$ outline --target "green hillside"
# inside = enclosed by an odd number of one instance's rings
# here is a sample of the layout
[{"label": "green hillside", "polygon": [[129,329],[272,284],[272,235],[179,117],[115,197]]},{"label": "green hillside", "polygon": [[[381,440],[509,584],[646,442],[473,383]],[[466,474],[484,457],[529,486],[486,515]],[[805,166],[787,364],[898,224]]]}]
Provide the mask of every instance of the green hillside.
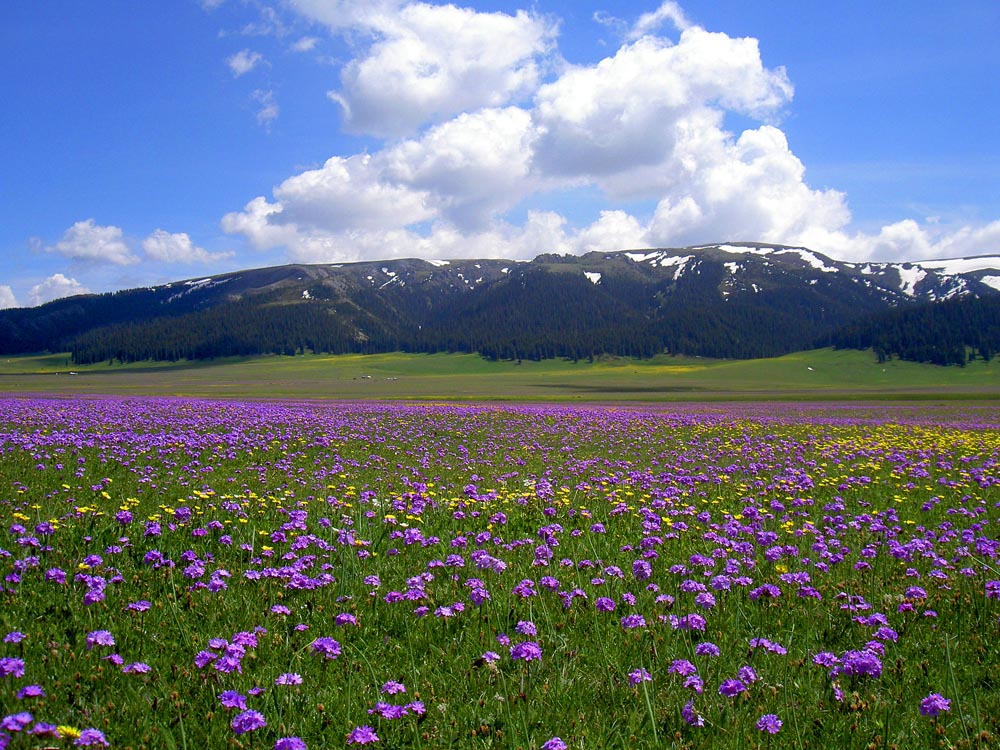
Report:
[{"label": "green hillside", "polygon": [[74,366],[66,354],[31,357],[10,357],[0,360],[0,393],[100,393],[203,396],[235,398],[286,398],[575,401],[661,401],[751,399],[859,399],[1000,399],[1000,363],[977,360],[963,368],[933,366],[895,360],[880,364],[870,352],[818,349],[770,359],[722,360],[661,356],[648,359],[604,358],[591,363],[562,360],[492,362],[477,355],[444,354],[306,355],[291,357],[274,356],[193,362]]}]

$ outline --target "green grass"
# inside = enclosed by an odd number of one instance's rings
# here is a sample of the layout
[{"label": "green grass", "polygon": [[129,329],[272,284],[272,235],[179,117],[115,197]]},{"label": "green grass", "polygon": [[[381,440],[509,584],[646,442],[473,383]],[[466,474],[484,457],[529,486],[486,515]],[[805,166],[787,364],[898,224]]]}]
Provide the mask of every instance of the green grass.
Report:
[{"label": "green grass", "polygon": [[991,399],[1000,397],[1000,365],[976,361],[961,369],[895,361],[879,364],[869,352],[823,349],[758,360],[722,360],[661,356],[646,360],[604,358],[592,363],[561,360],[492,362],[475,355],[445,354],[427,355],[398,353],[371,355],[268,357],[180,363],[147,362],[124,365],[72,366],[67,354],[0,359],[0,392],[63,393],[101,393],[242,397],[456,400],[595,401],[653,401],[779,399]]},{"label": "green grass", "polygon": [[[557,735],[573,750],[908,748],[988,748],[998,746],[999,601],[987,594],[996,572],[997,486],[990,481],[1000,450],[997,431],[964,424],[962,411],[923,413],[921,421],[868,423],[866,409],[839,408],[828,421],[790,406],[738,405],[725,417],[693,407],[676,416],[658,410],[377,404],[196,402],[179,399],[0,399],[3,464],[0,515],[8,555],[0,555],[0,657],[20,661],[24,676],[0,673],[0,716],[29,711],[36,721],[103,731],[115,748],[224,748],[270,750],[279,738],[299,735],[312,748],[343,748],[353,727],[372,725],[386,748],[535,750]],[[834,675],[812,660],[818,654],[845,655],[881,643],[880,675]],[[198,655],[260,627],[237,672],[198,664]],[[269,725],[238,736],[220,696],[237,690]],[[369,713],[380,701],[398,705],[417,700],[426,712],[389,720]],[[11,748],[72,748],[71,740],[17,735]],[[952,710],[935,718],[920,714],[920,701],[933,692],[949,697]],[[732,698],[718,689],[749,665],[759,676]],[[326,661],[310,646],[317,637],[336,637],[341,655]],[[519,661],[509,647],[528,640],[540,644],[541,660]],[[673,668],[677,659],[692,662],[704,684],[700,692]],[[152,671],[129,674],[105,658],[113,652]],[[756,729],[759,718],[772,713],[784,722],[777,736]],[[703,629],[674,627],[670,617],[703,615]],[[691,700],[706,726],[688,726],[681,709]],[[88,646],[88,634],[107,630],[115,646]],[[380,688],[390,680],[406,683],[407,693],[388,697]],[[893,633],[857,619],[879,613]],[[633,686],[627,675],[640,667],[653,679]],[[27,684],[42,687],[45,697],[16,697]],[[504,563],[504,568],[476,563],[476,550]],[[482,603],[472,600],[473,580],[491,593]],[[290,566],[318,585],[294,586]],[[753,594],[764,583],[780,587],[780,596]],[[302,685],[275,684],[289,672],[301,676]],[[718,646],[718,655],[695,652],[704,640]],[[646,623],[634,628],[621,618],[637,612]],[[535,582],[533,596],[517,590],[525,578]],[[597,605],[601,596],[617,602],[613,613]],[[87,603],[98,576],[103,597]],[[522,621],[535,624],[537,635],[519,632]],[[751,645],[759,637],[787,651]],[[139,600],[151,602],[145,613],[128,607]],[[710,606],[691,584],[712,592]]]}]

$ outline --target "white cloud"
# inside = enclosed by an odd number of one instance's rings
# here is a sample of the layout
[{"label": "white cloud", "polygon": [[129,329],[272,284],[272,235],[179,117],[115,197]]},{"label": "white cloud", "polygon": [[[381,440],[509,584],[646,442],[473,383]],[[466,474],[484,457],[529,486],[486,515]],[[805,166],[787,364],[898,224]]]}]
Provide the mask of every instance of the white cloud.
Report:
[{"label": "white cloud", "polygon": [[441,217],[461,227],[482,228],[496,214],[513,206],[531,190],[530,172],[535,131],[529,113],[515,106],[502,109],[484,109],[472,114],[464,114],[431,130],[422,139],[405,141],[384,154],[385,172],[396,181],[423,192]]},{"label": "white cloud", "polygon": [[719,137],[698,143],[698,147],[684,154],[688,171],[659,202],[650,227],[650,239],[653,244],[697,244],[712,232],[718,240],[752,239],[768,242],[790,242],[813,225],[837,230],[851,219],[841,194],[834,191],[814,191],[803,181],[804,167],[789,149],[783,132],[769,125],[743,132],[737,140]]},{"label": "white cloud", "polygon": [[342,31],[353,28],[368,28],[374,25],[379,18],[389,18],[398,14],[399,9],[406,0],[290,0],[290,4],[303,15],[326,26],[334,31]]},{"label": "white cloud", "polygon": [[126,265],[138,262],[138,258],[132,253],[122,236],[122,231],[119,227],[96,225],[93,218],[76,223],[66,230],[61,240],[54,245],[45,247],[45,252],[56,253],[75,260],[96,263],[109,263],[117,265]]},{"label": "white cloud", "polygon": [[928,226],[922,226],[914,219],[905,219],[882,227],[877,234],[849,233],[845,230],[829,231],[817,226],[802,234],[800,244],[816,249],[832,257],[850,261],[878,260],[883,261],[910,261],[964,257],[1000,253],[1000,220],[979,226],[965,226],[951,227],[930,222]]},{"label": "white cloud", "polygon": [[645,247],[649,244],[646,239],[646,231],[634,217],[623,211],[601,211],[599,219],[578,233],[574,239],[574,252],[580,254],[591,252],[604,252]]},{"label": "white cloud", "polygon": [[248,49],[244,49],[226,59],[226,63],[235,77],[239,77],[248,73],[260,64],[264,62],[264,58],[261,54]]},{"label": "white cloud", "polygon": [[14,308],[19,306],[11,287],[7,285],[0,285],[0,309]]},{"label": "white cloud", "polygon": [[[341,68],[341,87],[329,95],[342,105],[346,129],[397,139],[363,154],[335,155],[321,167],[289,177],[272,191],[223,218],[224,231],[242,234],[257,248],[286,247],[291,258],[319,262],[389,257],[532,256],[542,252],[583,252],[744,239],[806,245],[834,257],[910,259],[998,250],[1000,226],[950,228],[902,220],[871,235],[848,232],[851,216],[843,193],[809,187],[804,167],[777,124],[794,91],[784,69],[764,67],[756,38],[733,38],[692,24],[676,2],[666,1],[631,24],[602,16],[598,20],[619,27],[626,42],[597,64],[555,67],[556,22],[530,13],[482,13],[462,7],[396,0],[291,0],[292,7],[355,45],[356,56]],[[594,195],[605,198],[595,220],[532,209],[532,200],[550,191],[570,197],[577,188],[592,206]],[[728,132],[725,123],[730,112],[757,122],[742,132]],[[511,225],[508,213],[515,206],[526,210],[521,226]],[[658,34],[664,26],[676,40]]]},{"label": "white cloud", "polygon": [[248,204],[243,211],[227,215],[222,222],[225,231],[245,234],[256,247],[265,248],[290,243],[298,248],[301,239],[310,238],[308,246],[326,254],[330,236],[352,236],[356,242],[364,232],[392,232],[433,220],[461,231],[479,232],[489,228],[496,215],[517,203],[529,191],[532,130],[530,114],[514,107],[460,116],[427,132],[423,138],[405,141],[379,153],[330,158],[322,167],[289,178],[274,189],[274,203],[261,196]]},{"label": "white cloud", "polygon": [[278,218],[284,208],[279,204],[270,203],[261,195],[247,203],[242,211],[228,213],[221,219],[221,228],[227,233],[244,235],[256,249],[268,249],[281,246],[292,247],[298,239],[298,228],[293,224],[281,224],[276,221],[272,222],[271,217]]},{"label": "white cloud", "polygon": [[330,97],[342,106],[345,127],[350,131],[398,137],[413,132],[418,126],[482,107],[501,107],[531,93],[537,86],[540,74],[536,58],[550,50],[556,31],[554,23],[519,10],[514,16],[502,13],[482,13],[454,6],[410,3],[389,13],[377,10],[363,15],[356,13],[358,26],[376,37],[364,55],[349,62],[341,72],[341,89],[330,93]]},{"label": "white cloud", "polygon": [[280,115],[280,109],[278,105],[274,100],[273,92],[269,90],[264,90],[258,89],[253,92],[252,97],[257,103],[261,105],[257,113],[256,118],[258,123],[267,130],[270,131],[271,123]]},{"label": "white cloud", "polygon": [[642,14],[633,27],[629,36],[634,40],[657,30],[664,22],[668,21],[678,30],[683,31],[691,26],[679,4],[670,0],[666,0],[657,10]]},{"label": "white cloud", "polygon": [[306,36],[301,38],[291,45],[292,51],[299,52],[308,52],[313,50],[319,41],[317,37]]},{"label": "white cloud", "polygon": [[160,229],[156,229],[143,241],[142,246],[144,253],[150,258],[154,260],[172,263],[210,263],[232,257],[233,252],[213,253],[194,245],[187,233],[170,233]]},{"label": "white cloud", "polygon": [[[774,112],[791,98],[792,88],[783,70],[768,70],[762,65],[755,40],[735,39],[693,27],[684,31],[678,44],[648,36],[622,47],[616,54],[592,66],[571,68],[555,82],[540,87],[535,100],[535,116],[544,133],[538,147],[537,162],[550,172],[596,179],[615,193],[647,190],[675,180],[670,167],[680,138],[701,136],[683,130],[693,117],[717,130],[724,109],[755,117]],[[646,177],[637,183],[630,171],[646,169]],[[649,168],[655,169],[660,175],[649,185]]]},{"label": "white cloud", "polygon": [[33,306],[41,305],[49,301],[79,294],[87,294],[90,290],[75,279],[67,277],[60,273],[56,273],[39,284],[32,287],[29,294],[29,304]]},{"label": "white cloud", "polygon": [[286,180],[273,191],[282,208],[279,220],[328,229],[338,229],[346,227],[369,228],[404,226],[433,218],[433,212],[427,204],[429,196],[424,192],[402,184],[385,175],[384,159],[362,154],[347,158],[332,157],[319,169],[307,171]]}]

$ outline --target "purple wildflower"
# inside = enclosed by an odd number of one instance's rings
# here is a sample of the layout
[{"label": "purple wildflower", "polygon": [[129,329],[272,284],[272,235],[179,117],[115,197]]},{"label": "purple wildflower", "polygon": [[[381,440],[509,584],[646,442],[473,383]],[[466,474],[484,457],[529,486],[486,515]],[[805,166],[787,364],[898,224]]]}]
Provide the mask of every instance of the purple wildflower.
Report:
[{"label": "purple wildflower", "polygon": [[382,685],[381,692],[382,692],[388,695],[394,695],[404,693],[406,693],[406,688],[404,684],[399,682],[390,680]]},{"label": "purple wildflower", "polygon": [[605,612],[609,612],[614,611],[616,604],[610,597],[598,597],[595,601],[595,607],[598,611]]},{"label": "purple wildflower", "polygon": [[812,660],[814,664],[828,668],[834,668],[841,660],[834,654],[830,652],[821,652],[814,655]]},{"label": "purple wildflower", "polygon": [[938,693],[931,693],[920,701],[920,711],[921,715],[935,717],[941,713],[950,711],[951,701]]},{"label": "purple wildflower", "polygon": [[749,596],[751,600],[756,600],[762,597],[771,598],[778,598],[781,594],[781,590],[776,586],[772,584],[764,584],[750,591]]},{"label": "purple wildflower", "polygon": [[16,696],[18,699],[33,698],[42,698],[46,697],[44,690],[41,686],[34,684],[25,686],[19,690]]},{"label": "purple wildflower", "polygon": [[321,655],[328,659],[333,659],[341,654],[341,646],[337,641],[330,637],[321,637],[314,640],[311,645],[313,652]]},{"label": "purple wildflower", "polygon": [[566,750],[567,747],[566,743],[556,736],[543,743],[540,750]]},{"label": "purple wildflower", "polygon": [[303,683],[303,678],[298,673],[284,673],[275,678],[275,685],[298,685]]},{"label": "purple wildflower", "polygon": [[705,641],[698,644],[695,649],[695,654],[700,655],[716,657],[720,656],[720,649],[713,643]]},{"label": "purple wildflower", "polygon": [[368,710],[369,715],[375,714],[387,720],[392,720],[405,717],[409,712],[407,706],[391,704],[383,702],[377,702],[373,708]]},{"label": "purple wildflower", "polygon": [[235,734],[239,735],[260,729],[267,726],[265,718],[260,712],[253,710],[246,710],[234,717],[231,723],[231,726]]},{"label": "purple wildflower", "polygon": [[694,702],[692,698],[684,706],[681,711],[682,717],[687,724],[691,726],[698,727],[704,726],[704,720],[694,709]]},{"label": "purple wildflower", "polygon": [[94,728],[88,728],[81,731],[79,737],[75,740],[74,745],[82,747],[107,747],[110,745],[101,731]]},{"label": "purple wildflower", "polygon": [[877,678],[881,676],[882,670],[882,662],[876,654],[868,650],[861,651],[849,650],[842,656],[840,669],[844,674]]},{"label": "purple wildflower", "polygon": [[535,583],[530,579],[524,579],[512,588],[512,593],[523,598],[533,597],[537,595],[537,593],[534,589]]},{"label": "purple wildflower", "polygon": [[756,682],[759,678],[755,670],[750,665],[744,665],[737,670],[737,675],[739,679],[748,684]]},{"label": "purple wildflower", "polygon": [[32,736],[41,737],[59,737],[57,725],[44,722],[38,722],[26,732]]},{"label": "purple wildflower", "polygon": [[25,664],[22,659],[14,657],[0,657],[0,677],[11,676],[18,678],[23,677],[25,673]]},{"label": "purple wildflower", "polygon": [[628,678],[631,685],[635,686],[641,683],[641,682],[652,681],[652,675],[645,669],[640,667],[635,669],[628,673]]},{"label": "purple wildflower", "polygon": [[277,740],[274,747],[274,750],[307,750],[307,745],[300,737],[284,737]]},{"label": "purple wildflower", "polygon": [[380,740],[372,727],[366,725],[357,727],[348,734],[347,739],[347,744],[355,744],[359,745],[372,744]]},{"label": "purple wildflower", "polygon": [[17,732],[24,731],[30,725],[33,720],[32,714],[24,711],[19,713],[6,716],[0,721],[0,729],[12,732]]},{"label": "purple wildflower", "polygon": [[680,659],[673,661],[667,671],[670,673],[686,676],[696,673],[696,668],[690,661]]},{"label": "purple wildflower", "polygon": [[247,709],[246,697],[236,691],[230,690],[222,692],[219,696],[219,701],[222,706],[228,709],[236,709],[243,711]]},{"label": "purple wildflower", "polygon": [[125,674],[145,674],[152,671],[151,667],[147,664],[142,662],[135,662],[123,666],[122,671]]},{"label": "purple wildflower", "polygon": [[97,646],[111,647],[115,645],[114,637],[108,630],[97,630],[89,633],[86,637],[86,647],[88,651]]},{"label": "purple wildflower", "polygon": [[760,717],[756,723],[757,728],[761,731],[770,734],[777,734],[780,730],[783,723],[777,715],[773,714],[765,714]]},{"label": "purple wildflower", "polygon": [[622,628],[627,630],[632,629],[642,628],[646,626],[646,622],[643,616],[639,614],[629,614],[621,618],[621,624]]},{"label": "purple wildflower", "polygon": [[534,636],[537,634],[537,629],[534,623],[530,621],[518,621],[518,622],[515,628],[516,632],[523,635]]},{"label": "purple wildflower", "polygon": [[718,691],[720,695],[731,698],[743,693],[747,692],[748,689],[744,683],[737,679],[727,679],[721,683]]},{"label": "purple wildflower", "polygon": [[541,660],[542,655],[542,651],[540,647],[537,643],[528,641],[516,645],[511,648],[510,652],[512,659],[528,661],[535,660]]},{"label": "purple wildflower", "polygon": [[710,592],[704,592],[696,595],[694,600],[696,604],[704,609],[710,609],[716,605],[716,599]]}]

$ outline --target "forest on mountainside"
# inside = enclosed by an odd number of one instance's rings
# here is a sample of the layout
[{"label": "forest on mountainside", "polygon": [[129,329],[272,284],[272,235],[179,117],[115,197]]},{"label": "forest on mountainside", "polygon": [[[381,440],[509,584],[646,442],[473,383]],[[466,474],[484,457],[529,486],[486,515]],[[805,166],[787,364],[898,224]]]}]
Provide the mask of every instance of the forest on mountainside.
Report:
[{"label": "forest on mountainside", "polygon": [[970,358],[979,357],[989,362],[1000,350],[1000,299],[966,297],[893,309],[845,326],[830,337],[829,343],[838,348],[872,349],[880,361],[895,357],[899,359],[941,365],[964,365]]}]

